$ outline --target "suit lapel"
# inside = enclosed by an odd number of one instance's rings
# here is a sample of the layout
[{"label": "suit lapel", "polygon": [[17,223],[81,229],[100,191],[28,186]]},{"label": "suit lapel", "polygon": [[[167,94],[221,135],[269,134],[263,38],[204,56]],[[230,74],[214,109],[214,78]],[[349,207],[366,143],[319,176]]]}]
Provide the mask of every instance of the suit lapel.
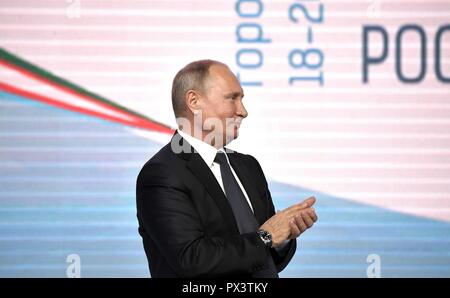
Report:
[{"label": "suit lapel", "polygon": [[254,211],[255,216],[259,224],[262,225],[266,221],[265,214],[265,209],[258,190],[250,172],[243,162],[245,161],[235,153],[230,153],[232,154],[228,154],[229,159],[232,166],[242,184],[245,189],[250,200]]},{"label": "suit lapel", "polygon": [[[179,156],[187,161],[186,167],[192,172],[203,185],[206,189],[217,205],[228,227],[235,233],[240,233],[231,207],[222,189],[208,166],[197,152],[194,152],[193,148],[189,145],[190,149],[189,152],[183,152],[179,153]],[[182,144],[182,146],[190,143],[186,141],[182,137],[181,142],[187,142]],[[181,137],[179,134],[177,137]]]}]

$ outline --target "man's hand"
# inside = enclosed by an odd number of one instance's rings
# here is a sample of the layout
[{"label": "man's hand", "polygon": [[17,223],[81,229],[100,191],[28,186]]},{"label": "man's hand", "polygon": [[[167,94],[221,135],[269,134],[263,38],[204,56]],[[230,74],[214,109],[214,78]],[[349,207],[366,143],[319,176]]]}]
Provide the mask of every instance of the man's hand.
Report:
[{"label": "man's hand", "polygon": [[295,218],[290,221],[291,235],[287,238],[290,239],[295,239],[308,229],[311,228],[318,218],[315,212],[314,208],[307,208],[300,211],[299,214],[298,214],[293,217]]},{"label": "man's hand", "polygon": [[311,227],[317,219],[317,215],[312,207],[316,201],[315,197],[310,197],[302,202],[291,206],[277,213],[267,220],[260,228],[269,232],[272,236],[272,244],[274,248],[278,246],[288,239],[293,239],[297,237],[306,230]]}]

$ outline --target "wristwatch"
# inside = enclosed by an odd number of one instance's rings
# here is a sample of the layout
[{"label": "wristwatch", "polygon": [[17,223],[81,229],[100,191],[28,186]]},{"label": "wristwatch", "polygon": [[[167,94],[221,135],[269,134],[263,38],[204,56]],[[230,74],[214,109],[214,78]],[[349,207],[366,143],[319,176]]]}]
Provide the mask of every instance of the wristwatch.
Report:
[{"label": "wristwatch", "polygon": [[271,247],[272,247],[272,235],[270,233],[263,229],[259,229],[257,232],[260,237],[266,246]]}]

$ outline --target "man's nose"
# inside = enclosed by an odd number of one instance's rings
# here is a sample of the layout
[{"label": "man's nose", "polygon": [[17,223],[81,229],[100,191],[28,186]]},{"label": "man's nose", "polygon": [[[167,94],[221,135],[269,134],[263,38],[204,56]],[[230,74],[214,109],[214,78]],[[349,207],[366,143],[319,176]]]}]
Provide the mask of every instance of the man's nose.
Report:
[{"label": "man's nose", "polygon": [[242,101],[238,101],[237,114],[239,116],[243,118],[246,118],[248,115],[248,113],[243,104]]}]

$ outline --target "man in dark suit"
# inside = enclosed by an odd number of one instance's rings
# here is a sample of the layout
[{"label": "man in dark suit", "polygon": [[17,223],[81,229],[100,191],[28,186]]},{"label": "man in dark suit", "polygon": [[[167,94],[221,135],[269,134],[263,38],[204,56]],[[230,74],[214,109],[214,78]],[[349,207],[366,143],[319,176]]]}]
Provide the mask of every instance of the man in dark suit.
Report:
[{"label": "man in dark suit", "polygon": [[296,238],[313,225],[317,218],[313,207],[314,197],[276,213],[266,179],[260,165],[254,157],[229,150],[224,146],[237,137],[240,124],[248,114],[242,103],[243,91],[238,80],[225,64],[210,60],[202,60],[187,64],[174,78],[172,90],[172,104],[179,127],[172,140],[146,163],[139,174],[137,181],[137,213],[139,228],[152,277],[237,277],[276,278],[292,258],[296,250]]}]

